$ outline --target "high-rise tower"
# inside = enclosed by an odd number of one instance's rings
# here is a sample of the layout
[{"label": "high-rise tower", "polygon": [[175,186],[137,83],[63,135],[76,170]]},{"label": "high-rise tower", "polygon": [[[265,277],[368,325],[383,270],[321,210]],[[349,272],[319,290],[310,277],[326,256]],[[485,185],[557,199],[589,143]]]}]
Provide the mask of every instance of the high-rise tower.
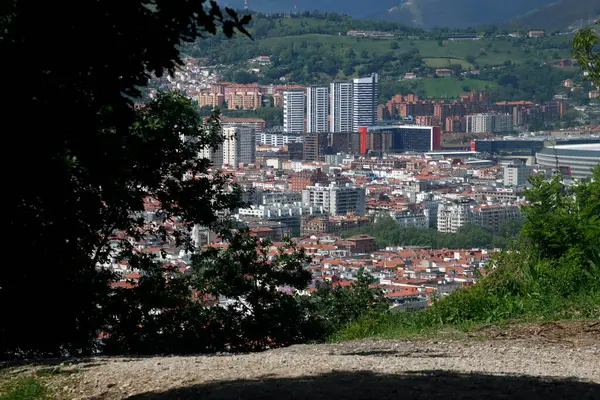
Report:
[{"label": "high-rise tower", "polygon": [[352,132],[353,122],[352,116],[353,106],[353,81],[333,81],[330,86],[330,115],[329,128],[330,132]]},{"label": "high-rise tower", "polygon": [[283,91],[284,125],[284,133],[304,133],[305,103],[305,91],[295,90],[293,91]]},{"label": "high-rise tower", "polygon": [[378,84],[378,76],[376,73],[366,77],[357,78],[353,80],[353,132],[358,131],[358,127],[375,125],[377,121],[377,111],[379,91]]},{"label": "high-rise tower", "polygon": [[315,133],[328,132],[329,130],[328,118],[329,100],[329,88],[325,87],[309,86],[306,93],[307,105],[307,132]]}]

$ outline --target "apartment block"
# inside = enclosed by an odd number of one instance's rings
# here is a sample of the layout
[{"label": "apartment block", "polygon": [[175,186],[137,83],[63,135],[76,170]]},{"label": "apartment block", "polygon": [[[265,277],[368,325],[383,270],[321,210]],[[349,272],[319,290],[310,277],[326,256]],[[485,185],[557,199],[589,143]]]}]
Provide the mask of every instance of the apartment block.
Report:
[{"label": "apartment block", "polygon": [[330,184],[329,186],[322,186],[318,184],[308,187],[302,191],[302,199],[303,203],[319,206],[323,206],[326,212],[333,216],[347,215],[351,213],[361,216],[365,214],[366,193],[365,189],[353,186],[349,184],[343,185]]},{"label": "apartment block", "polygon": [[364,126],[371,126],[376,124],[377,120],[378,100],[379,93],[378,74],[373,74],[370,76],[353,79],[353,122],[352,131],[354,132],[358,131],[358,128]]},{"label": "apartment block", "polygon": [[437,231],[444,233],[456,233],[460,227],[464,226],[470,222],[470,207],[472,202],[468,200],[463,200],[459,201],[451,201],[440,204],[438,208],[437,217]]},{"label": "apartment block", "polygon": [[507,113],[506,114],[494,113],[480,113],[466,116],[465,127],[465,131],[468,133],[489,133],[491,132],[496,133],[511,132],[513,129],[513,119],[511,115]]},{"label": "apartment block", "polygon": [[330,132],[352,132],[353,116],[352,118],[353,106],[353,81],[335,81],[330,84],[330,111],[329,128]]},{"label": "apartment block", "polygon": [[223,165],[232,166],[236,167],[241,163],[247,164],[254,163],[256,158],[255,147],[255,132],[253,128],[246,126],[231,126],[222,128],[224,137],[223,148]]},{"label": "apartment block", "polygon": [[316,133],[328,132],[329,128],[329,123],[328,119],[329,115],[329,88],[325,87],[309,86],[306,91],[307,109],[307,132]]},{"label": "apartment block", "polygon": [[284,114],[283,129],[285,133],[301,133],[305,132],[305,95],[304,91],[294,90],[296,91],[287,91],[283,92],[283,102]]}]

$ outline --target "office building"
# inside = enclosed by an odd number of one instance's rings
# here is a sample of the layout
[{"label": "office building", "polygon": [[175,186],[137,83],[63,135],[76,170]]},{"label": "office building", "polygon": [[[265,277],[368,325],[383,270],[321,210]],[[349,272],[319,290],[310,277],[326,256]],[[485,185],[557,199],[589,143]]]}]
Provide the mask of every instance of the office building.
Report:
[{"label": "office building", "polygon": [[441,132],[440,127],[409,125],[379,125],[379,126],[359,127],[360,147],[360,154],[367,154],[370,152],[376,155],[380,155],[388,153],[423,152],[428,152],[441,149]]},{"label": "office building", "polygon": [[328,133],[307,133],[304,135],[303,158],[306,161],[319,161],[323,158],[327,151],[328,147]]},{"label": "office building", "polygon": [[283,129],[285,133],[303,133],[305,129],[304,121],[305,117],[305,95],[304,91],[295,90],[293,91],[287,91],[283,92],[284,123],[284,127]]},{"label": "office building", "polygon": [[236,167],[241,163],[247,164],[254,163],[256,158],[255,149],[255,132],[253,128],[246,126],[230,126],[222,128],[224,139],[223,146],[223,165]]},{"label": "office building", "polygon": [[307,109],[307,132],[315,133],[328,132],[329,128],[329,123],[328,118],[329,112],[329,88],[323,87],[309,86],[306,91]]},{"label": "office building", "polygon": [[352,131],[356,132],[360,126],[370,126],[375,125],[377,121],[378,99],[379,92],[378,83],[378,74],[372,74],[371,76],[353,79],[353,127]]},{"label": "office building", "polygon": [[353,82],[349,81],[335,81],[330,84],[330,109],[329,132],[352,132],[353,120],[352,114],[353,108]]}]

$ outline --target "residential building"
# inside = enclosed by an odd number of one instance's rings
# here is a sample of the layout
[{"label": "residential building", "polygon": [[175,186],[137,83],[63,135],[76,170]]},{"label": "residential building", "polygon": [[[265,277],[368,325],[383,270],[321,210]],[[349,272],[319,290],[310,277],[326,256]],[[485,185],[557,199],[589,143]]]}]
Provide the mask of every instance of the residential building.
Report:
[{"label": "residential building", "polygon": [[249,164],[255,162],[256,153],[255,152],[255,133],[253,128],[246,126],[231,126],[222,128],[224,138],[223,147],[223,165],[232,166],[236,167],[241,163]]},{"label": "residential building", "polygon": [[530,30],[528,33],[528,37],[530,38],[534,38],[541,37],[545,36],[545,31],[543,30]]},{"label": "residential building", "polygon": [[374,237],[364,234],[359,235],[355,235],[350,237],[344,240],[352,243],[352,253],[370,253],[376,251],[377,247],[376,242]]},{"label": "residential building", "polygon": [[345,215],[352,213],[361,216],[365,215],[366,197],[366,192],[364,188],[357,187],[347,184],[342,186],[334,184],[327,186],[316,185],[308,187],[302,191],[302,199],[303,203],[318,206],[323,206],[324,210],[333,216]]},{"label": "residential building", "polygon": [[243,85],[241,84],[230,84],[224,87],[224,98],[228,109],[234,110],[239,109],[254,109],[262,107],[262,94],[258,85],[254,84]]},{"label": "residential building", "polygon": [[503,166],[503,182],[505,187],[514,187],[521,186],[526,184],[533,171],[532,168],[524,164],[514,165],[516,164],[512,164]]},{"label": "residential building", "polygon": [[264,119],[256,118],[238,118],[225,116],[221,115],[221,127],[234,126],[246,126],[250,127],[254,129],[256,134],[258,135],[266,131],[266,122]]},{"label": "residential building", "polygon": [[301,133],[305,132],[305,95],[304,91],[295,90],[291,91],[283,91],[284,125],[283,131],[286,133]]},{"label": "residential building", "polygon": [[456,233],[459,228],[470,222],[470,209],[471,201],[467,200],[458,200],[456,201],[450,201],[440,204],[438,208],[437,219],[437,231],[444,233]]},{"label": "residential building", "polygon": [[405,210],[407,211],[393,212],[389,214],[401,227],[405,228],[410,227],[425,228],[429,228],[429,217],[421,210],[414,211],[412,210]]},{"label": "residential building", "polygon": [[319,184],[326,187],[329,183],[329,179],[327,175],[319,169],[317,169],[313,171],[304,171],[294,174],[289,180],[289,187],[292,192],[301,192],[309,186],[313,186]]},{"label": "residential building", "polygon": [[491,231],[497,231],[505,222],[517,220],[521,219],[521,210],[519,205],[482,205],[480,206],[476,206],[470,211],[471,215],[470,219],[472,223]]},{"label": "residential building", "polygon": [[352,132],[353,116],[352,117],[353,107],[353,82],[349,81],[335,81],[330,84],[330,109],[329,132]]},{"label": "residential building", "polygon": [[314,133],[328,132],[329,128],[329,123],[328,119],[329,111],[329,88],[325,87],[309,86],[311,87],[307,87],[306,95],[307,105],[307,132]]},{"label": "residential building", "polygon": [[465,131],[468,133],[489,133],[491,132],[496,133],[511,132],[513,129],[513,119],[511,115],[507,113],[506,114],[496,113],[480,113],[466,116],[465,123],[466,124]]},{"label": "residential building", "polygon": [[377,120],[378,99],[379,93],[378,74],[373,74],[370,76],[353,79],[353,122],[352,131],[354,132],[358,131],[358,128],[364,126],[371,126],[376,124]]}]

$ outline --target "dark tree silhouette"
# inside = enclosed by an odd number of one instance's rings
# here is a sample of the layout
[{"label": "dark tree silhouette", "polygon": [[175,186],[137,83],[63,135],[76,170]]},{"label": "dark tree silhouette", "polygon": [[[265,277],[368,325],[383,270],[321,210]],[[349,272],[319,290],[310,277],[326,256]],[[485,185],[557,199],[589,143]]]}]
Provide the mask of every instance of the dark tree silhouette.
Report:
[{"label": "dark tree silhouette", "polygon": [[[14,0],[2,3],[0,10],[0,49],[4,62],[0,63],[0,72],[6,79],[2,109],[5,145],[15,157],[5,156],[5,223],[9,237],[4,243],[8,253],[0,277],[0,354],[7,356],[48,355],[91,352],[99,330],[106,327],[109,304],[115,293],[108,284],[116,277],[106,270],[96,268],[97,264],[108,260],[111,241],[120,243],[123,259],[134,266],[151,268],[148,256],[141,257],[126,241],[113,237],[116,231],[137,239],[153,235],[162,240],[172,238],[183,248],[190,244],[185,235],[193,222],[211,227],[218,222],[219,211],[236,206],[238,197],[225,176],[204,176],[208,163],[198,158],[199,148],[218,144],[215,123],[203,126],[190,101],[177,94],[163,95],[138,111],[134,106],[149,78],[173,72],[181,62],[178,45],[221,30],[228,37],[236,30],[243,32],[249,17],[239,18],[232,9],[221,10],[215,1],[158,0],[115,2],[100,0],[56,2]],[[172,230],[144,224],[141,217],[147,195],[161,201],[160,218],[176,227]],[[186,179],[187,174],[196,175],[198,179]]]}]

